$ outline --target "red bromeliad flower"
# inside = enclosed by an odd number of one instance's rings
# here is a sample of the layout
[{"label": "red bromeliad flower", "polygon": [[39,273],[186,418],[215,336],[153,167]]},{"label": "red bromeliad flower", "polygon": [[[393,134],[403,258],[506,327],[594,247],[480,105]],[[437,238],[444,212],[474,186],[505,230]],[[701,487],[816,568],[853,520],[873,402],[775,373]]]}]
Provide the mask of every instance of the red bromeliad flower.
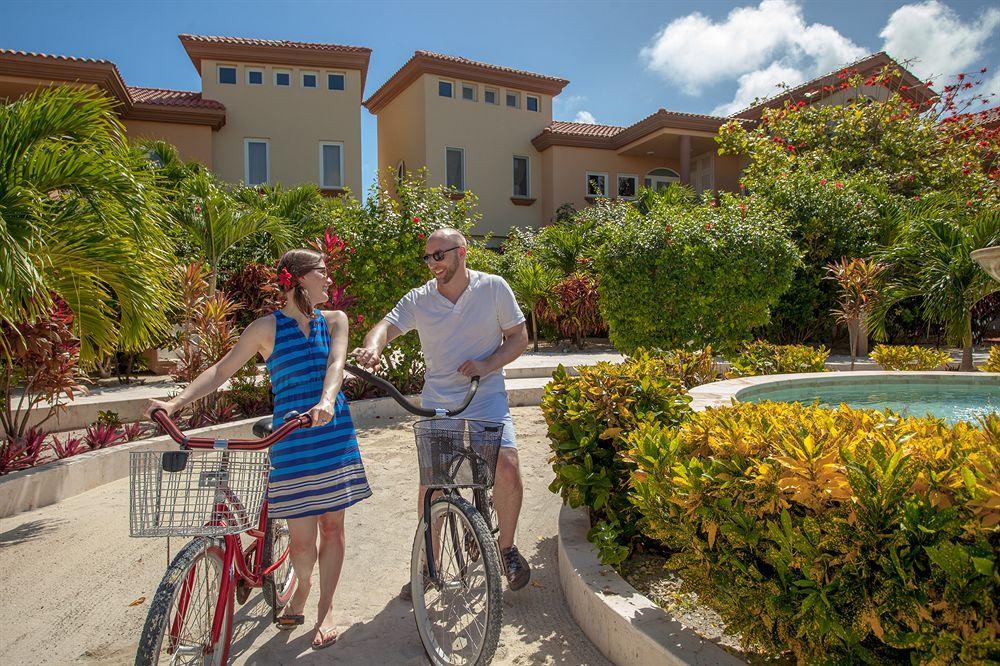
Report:
[{"label": "red bromeliad flower", "polygon": [[294,278],[286,268],[282,268],[277,277],[278,282],[284,290],[288,290],[292,288],[294,283]]}]

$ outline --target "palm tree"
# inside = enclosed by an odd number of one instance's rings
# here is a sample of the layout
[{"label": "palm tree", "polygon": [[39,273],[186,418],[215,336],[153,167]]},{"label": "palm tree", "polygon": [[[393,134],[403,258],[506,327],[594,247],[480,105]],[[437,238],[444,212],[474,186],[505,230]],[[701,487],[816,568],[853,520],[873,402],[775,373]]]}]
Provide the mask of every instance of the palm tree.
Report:
[{"label": "palm tree", "polygon": [[877,336],[884,339],[886,314],[891,306],[909,297],[922,297],[922,314],[926,320],[942,323],[950,340],[963,348],[960,371],[974,370],[972,355],[972,310],[979,301],[1000,289],[1000,284],[979,268],[969,257],[974,250],[1000,244],[1000,209],[987,207],[970,212],[950,202],[937,200],[923,202],[919,205],[895,213],[896,238],[877,257],[890,268],[888,280],[878,304],[873,310],[871,319]]},{"label": "palm tree", "polygon": [[561,279],[557,271],[545,267],[540,263],[529,258],[522,262],[515,270],[511,287],[517,299],[528,312],[532,323],[532,335],[534,352],[538,350],[537,317],[536,313],[538,305],[546,300],[551,296],[554,285]]},{"label": "palm tree", "polygon": [[209,173],[195,173],[182,182],[180,195],[171,210],[172,215],[183,227],[209,267],[209,296],[215,295],[220,264],[225,253],[254,234],[267,233],[277,245],[286,245],[290,240],[291,228],[284,220],[276,216],[266,202],[254,203],[254,197],[263,198],[265,194],[246,188],[237,188],[234,193],[218,182]]},{"label": "palm tree", "polygon": [[168,285],[170,245],[161,228],[165,205],[145,160],[127,145],[124,129],[114,112],[113,102],[97,92],[77,88],[61,87],[39,90],[0,107],[0,323],[34,321],[48,312],[54,294],[62,298],[74,313],[74,331],[81,339],[81,355],[85,361],[117,348],[137,350],[150,346],[166,329],[170,290]]}]

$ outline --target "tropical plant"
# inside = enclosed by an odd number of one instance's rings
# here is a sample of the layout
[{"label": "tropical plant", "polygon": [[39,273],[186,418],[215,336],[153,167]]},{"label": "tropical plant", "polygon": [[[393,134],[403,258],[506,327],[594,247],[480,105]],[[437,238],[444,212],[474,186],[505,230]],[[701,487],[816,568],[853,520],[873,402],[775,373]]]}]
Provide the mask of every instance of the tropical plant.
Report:
[{"label": "tropical plant", "polygon": [[947,365],[951,358],[947,350],[937,350],[919,346],[885,345],[879,344],[874,347],[870,354],[871,358],[885,370],[890,371],[916,371],[937,370]]},{"label": "tropical plant", "polygon": [[84,441],[91,450],[97,450],[109,447],[125,441],[125,435],[114,425],[108,423],[96,422],[87,426],[84,437]]},{"label": "tropical plant", "polygon": [[992,345],[989,352],[987,360],[982,369],[987,372],[993,372],[1000,373],[1000,345]]},{"label": "tropical plant", "polygon": [[[31,423],[37,428],[44,424],[61,410],[65,400],[72,400],[80,389],[78,362],[80,344],[72,333],[74,317],[68,306],[59,297],[55,297],[46,315],[31,323],[10,325],[0,322],[0,331],[7,347],[6,353],[0,356],[0,426],[7,437],[18,442],[26,437]],[[34,416],[38,409],[45,410],[46,414],[39,419]],[[19,387],[21,395],[14,395]]]},{"label": "tropical plant", "polygon": [[39,428],[31,428],[17,438],[7,435],[0,442],[0,476],[16,471],[27,469],[36,465],[44,450],[44,441],[47,434]]},{"label": "tropical plant", "polygon": [[960,371],[974,370],[972,351],[972,312],[977,303],[991,294],[1000,291],[1000,282],[994,280],[970,258],[970,253],[977,249],[1000,245],[1000,206],[969,202],[968,206],[958,205],[952,200],[939,197],[894,211],[891,217],[897,231],[890,244],[876,256],[889,267],[879,303],[871,311],[872,330],[878,338],[884,339],[886,313],[893,305],[910,297],[921,296],[921,313],[926,320],[943,324],[949,341],[963,349]]},{"label": "tropical plant", "polygon": [[640,356],[647,353],[660,358],[665,364],[667,374],[680,380],[685,389],[690,389],[716,380],[720,373],[715,360],[711,346],[707,346],[701,349],[648,350],[640,349],[635,352]]},{"label": "tropical plant", "polygon": [[527,313],[531,321],[531,332],[534,351],[538,351],[538,314],[545,303],[553,294],[553,289],[559,280],[559,274],[555,271],[544,266],[530,257],[526,257],[515,270],[510,286],[523,310]]},{"label": "tropical plant", "polygon": [[236,323],[242,330],[254,320],[270,313],[279,307],[280,295],[276,285],[274,268],[258,263],[248,263],[230,275],[222,285],[222,291],[236,304]]},{"label": "tropical plant", "polygon": [[214,296],[219,278],[219,272],[224,255],[231,249],[256,234],[266,234],[276,248],[286,247],[291,241],[291,227],[285,220],[273,214],[272,210],[256,191],[248,192],[247,188],[236,187],[232,188],[219,182],[210,173],[196,173],[182,181],[180,191],[170,208],[171,215],[185,231],[195,250],[208,267],[208,294]]},{"label": "tropical plant", "polygon": [[80,340],[82,361],[119,349],[143,350],[160,338],[166,330],[170,293],[166,280],[171,245],[161,230],[165,208],[145,157],[127,146],[124,129],[115,113],[114,102],[98,91],[76,87],[42,89],[0,106],[0,254],[0,321],[10,326],[41,319],[59,295],[74,314],[73,331]]},{"label": "tropical plant", "polygon": [[583,272],[577,272],[559,281],[552,288],[551,298],[539,302],[538,314],[541,321],[552,325],[561,337],[570,339],[577,348],[582,347],[584,336],[599,336],[605,334],[607,327],[600,315],[598,283],[596,279]]},{"label": "tropical plant", "polygon": [[840,261],[827,265],[828,278],[836,281],[840,290],[838,309],[834,310],[838,322],[845,324],[848,328],[852,371],[856,360],[859,340],[869,308],[878,294],[879,277],[886,268],[875,262],[859,258],[848,260],[843,256]]},{"label": "tropical plant", "polygon": [[777,345],[758,340],[754,342],[744,344],[737,355],[731,359],[731,370],[727,373],[727,377],[737,377],[776,374],[818,372],[826,372],[825,363],[830,351],[825,348],[817,348],[804,345]]},{"label": "tropical plant", "polygon": [[51,437],[50,448],[56,459],[63,459],[86,452],[89,449],[82,438],[71,434],[66,434],[62,441],[54,435]]},{"label": "tropical plant", "polygon": [[586,506],[591,510],[594,526],[588,538],[600,545],[601,559],[607,563],[620,562],[631,550],[637,541],[636,514],[627,497],[629,473],[635,466],[622,457],[624,437],[642,423],[660,423],[673,428],[690,412],[688,405],[690,401],[679,380],[669,375],[662,358],[640,353],[618,364],[601,363],[588,367],[579,367],[579,376],[570,376],[561,364],[544,390],[541,406],[547,423],[555,479],[548,488],[557,493],[572,507]]},{"label": "tropical plant", "polygon": [[1000,417],[990,414],[978,426],[962,423],[951,426],[933,418],[902,418],[889,413],[843,407],[833,410],[793,403],[745,403],[696,413],[678,429],[647,423],[623,437],[632,468],[631,499],[641,515],[640,530],[672,551],[668,567],[679,571],[686,591],[697,592],[699,602],[718,610],[728,630],[739,634],[748,650],[772,656],[791,649],[799,663],[870,663],[979,664],[995,662],[999,648],[996,635],[1000,581],[997,568],[1000,479]]}]

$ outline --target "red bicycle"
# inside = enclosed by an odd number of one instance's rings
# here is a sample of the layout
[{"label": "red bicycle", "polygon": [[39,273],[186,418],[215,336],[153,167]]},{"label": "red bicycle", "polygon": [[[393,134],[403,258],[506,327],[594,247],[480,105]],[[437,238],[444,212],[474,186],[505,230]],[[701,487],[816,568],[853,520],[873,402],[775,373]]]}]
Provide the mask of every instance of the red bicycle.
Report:
[{"label": "red bicycle", "polygon": [[[266,449],[300,427],[309,426],[309,416],[290,413],[281,427],[263,438],[220,440],[185,436],[163,410],[156,410],[151,415],[180,446],[180,450],[132,453],[130,459],[130,537],[194,536],[173,558],[152,600],[135,657],[136,666],[162,663],[179,664],[219,665],[228,663],[232,631],[234,600],[244,604],[253,589],[261,587],[274,619],[291,597],[297,582],[288,554],[288,532],[284,520],[268,518],[266,492],[270,463]],[[254,433],[267,432],[270,419],[264,419]],[[249,545],[244,545],[242,534],[250,538]]]}]

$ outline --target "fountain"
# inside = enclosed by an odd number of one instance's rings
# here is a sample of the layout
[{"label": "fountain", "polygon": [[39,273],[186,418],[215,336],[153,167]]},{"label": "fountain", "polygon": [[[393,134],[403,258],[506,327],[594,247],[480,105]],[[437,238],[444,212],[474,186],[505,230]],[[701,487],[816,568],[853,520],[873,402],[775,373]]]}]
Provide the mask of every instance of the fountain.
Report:
[{"label": "fountain", "polygon": [[994,246],[980,249],[971,252],[970,257],[977,263],[990,275],[996,280],[1000,281],[1000,246]]}]

